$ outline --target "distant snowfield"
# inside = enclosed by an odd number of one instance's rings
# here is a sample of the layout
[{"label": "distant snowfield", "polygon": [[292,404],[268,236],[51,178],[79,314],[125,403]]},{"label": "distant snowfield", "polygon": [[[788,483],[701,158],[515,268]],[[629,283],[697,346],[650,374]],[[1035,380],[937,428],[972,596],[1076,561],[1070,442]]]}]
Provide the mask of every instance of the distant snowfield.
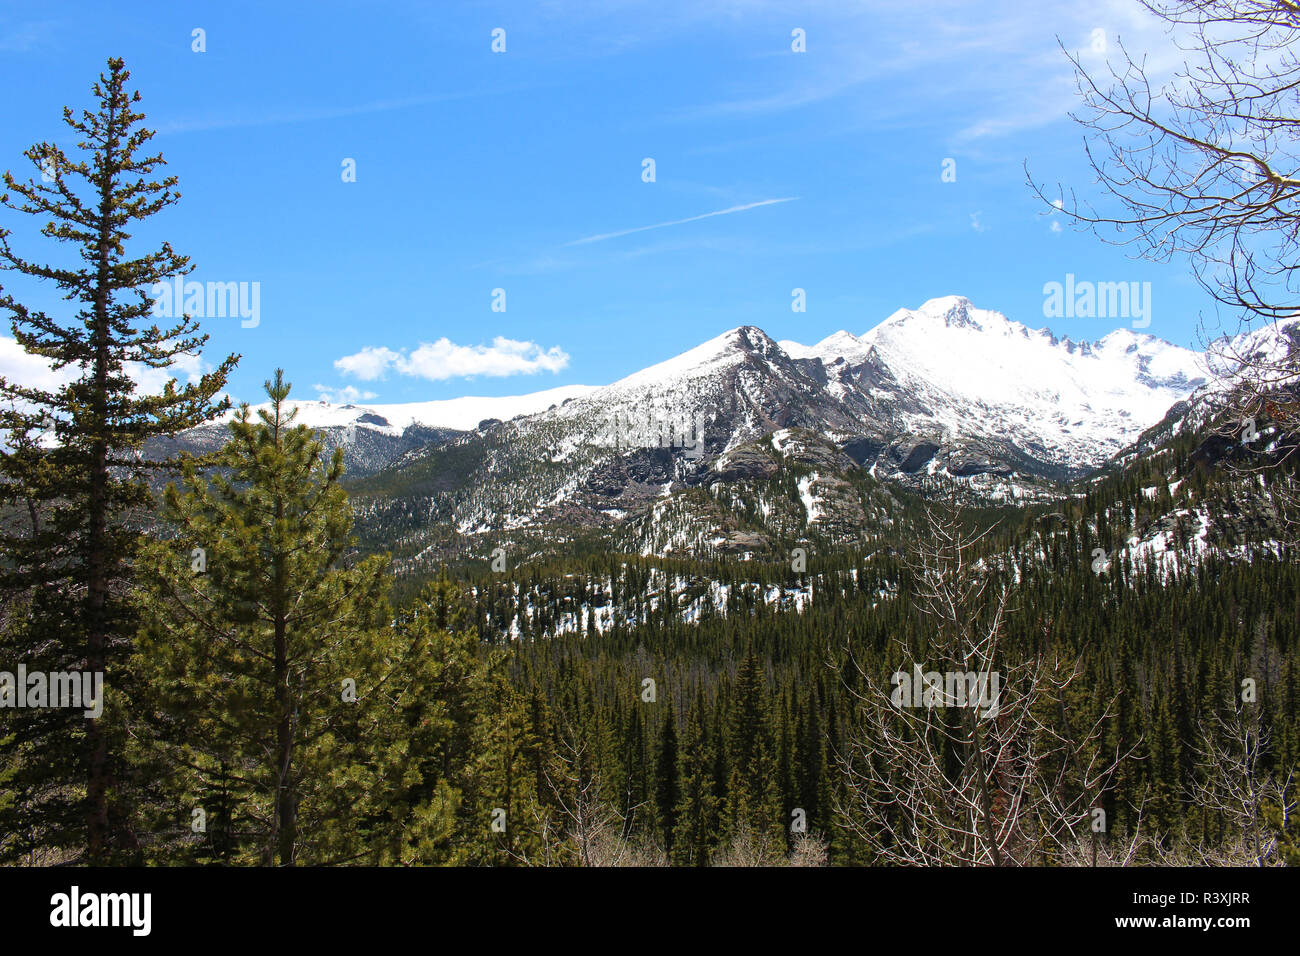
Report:
[{"label": "distant snowfield", "polygon": [[[580,397],[598,389],[594,386],[569,385],[517,396],[467,396],[453,399],[411,403],[381,404],[333,404],[322,401],[289,401],[298,410],[295,423],[317,428],[358,426],[397,436],[413,425],[469,431],[486,419],[508,420],[517,416],[541,412],[570,398]],[[252,407],[256,409],[268,407],[264,404]],[[233,410],[226,418],[234,418]]]}]

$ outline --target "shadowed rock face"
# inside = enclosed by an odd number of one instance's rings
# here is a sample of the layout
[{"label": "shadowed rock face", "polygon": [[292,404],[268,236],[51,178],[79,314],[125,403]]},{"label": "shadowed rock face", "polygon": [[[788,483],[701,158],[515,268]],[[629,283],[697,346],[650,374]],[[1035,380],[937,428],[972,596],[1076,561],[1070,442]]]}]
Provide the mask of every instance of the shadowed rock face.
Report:
[{"label": "shadowed rock face", "polygon": [[958,457],[949,462],[948,469],[951,474],[958,477],[969,477],[982,474],[989,474],[1003,476],[1009,475],[1012,470],[1008,465],[997,463],[984,458]]},{"label": "shadowed rock face", "polygon": [[883,441],[868,437],[857,437],[844,442],[841,446],[845,453],[858,465],[868,465],[877,459],[888,445]]},{"label": "shadowed rock face", "polygon": [[899,470],[910,473],[915,473],[932,460],[940,448],[940,444],[930,441],[917,441],[915,442],[905,442],[891,449],[891,455],[898,464]]},{"label": "shadowed rock face", "polygon": [[753,447],[743,447],[724,454],[714,462],[712,479],[723,481],[733,481],[745,479],[764,479],[773,477],[779,470],[780,464],[769,455]]}]

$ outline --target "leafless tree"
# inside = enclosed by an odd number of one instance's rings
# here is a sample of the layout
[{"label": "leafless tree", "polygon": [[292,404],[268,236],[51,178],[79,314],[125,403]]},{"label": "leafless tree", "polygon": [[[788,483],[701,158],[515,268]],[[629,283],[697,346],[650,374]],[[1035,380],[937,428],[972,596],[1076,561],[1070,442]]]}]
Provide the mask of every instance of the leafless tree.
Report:
[{"label": "leafless tree", "polygon": [[730,841],[714,853],[710,865],[717,867],[822,867],[827,865],[829,848],[826,840],[818,834],[810,833],[796,834],[790,851],[787,855],[783,840],[773,840],[770,835],[757,830],[747,824],[741,824],[732,835]]},{"label": "leafless tree", "polygon": [[1077,867],[1122,867],[1149,862],[1159,856],[1159,842],[1155,834],[1147,833],[1142,827],[1147,801],[1149,786],[1136,801],[1129,801],[1135,818],[1132,827],[1124,832],[1113,832],[1104,836],[1097,828],[1091,826],[1089,834],[1080,834],[1076,839],[1064,841],[1061,846],[1059,858],[1062,865]]},{"label": "leafless tree", "polygon": [[1095,203],[1059,186],[1052,195],[1029,176],[1030,185],[1047,204],[1107,242],[1135,247],[1139,255],[1152,261],[1187,260],[1198,282],[1236,322],[1237,341],[1201,322],[1210,373],[1224,385],[1204,407],[1222,437],[1235,447],[1228,464],[1244,472],[1276,475],[1273,498],[1283,519],[1294,526],[1298,502],[1291,460],[1300,438],[1300,331],[1290,324],[1300,315],[1300,139],[1300,56],[1300,5],[1293,0],[1142,0],[1142,6],[1166,25],[1171,44],[1182,53],[1180,66],[1164,79],[1150,75],[1145,55],[1132,54],[1121,42],[1104,69],[1088,70],[1081,56],[1069,53],[1083,107],[1071,116],[1085,129],[1085,150],[1100,187]]},{"label": "leafless tree", "polygon": [[[546,784],[559,811],[559,822],[550,830],[551,841],[558,837],[569,857],[579,865],[604,867],[628,865],[633,856],[644,861],[645,854],[634,848],[626,836],[627,816],[603,797],[603,781],[589,737],[583,728],[564,721],[556,746],[544,769]],[[566,854],[548,852],[548,856],[562,860]]]},{"label": "leafless tree", "polygon": [[1102,188],[1106,208],[1098,209],[1071,191],[1051,197],[1031,181],[1041,197],[1109,242],[1135,246],[1144,257],[1163,261],[1186,255],[1206,290],[1232,311],[1273,320],[1294,318],[1300,215],[1295,113],[1300,65],[1293,48],[1300,35],[1300,6],[1289,0],[1148,0],[1141,5],[1169,25],[1170,40],[1185,54],[1182,66],[1163,82],[1148,75],[1145,56],[1135,57],[1119,42],[1119,55],[1106,63],[1106,78],[1087,70],[1080,55],[1065,53],[1074,66],[1083,109],[1071,116],[1087,130],[1086,154]]},{"label": "leafless tree", "polygon": [[1220,843],[1203,842],[1184,850],[1200,865],[1243,865],[1264,866],[1276,862],[1276,837],[1265,820],[1265,805],[1274,804],[1288,816],[1297,811],[1293,769],[1280,778],[1266,767],[1271,735],[1259,704],[1237,702],[1230,716],[1219,713],[1199,722],[1196,742],[1197,774],[1188,791],[1189,804],[1222,819],[1228,839]]},{"label": "leafless tree", "polygon": [[[847,648],[850,672],[845,684],[855,703],[856,721],[836,762],[847,779],[847,800],[836,808],[841,824],[868,843],[882,862],[907,865],[1027,865],[1059,858],[1064,848],[1081,841],[1121,753],[1106,759],[1100,744],[1105,721],[1113,715],[1109,706],[1075,738],[1045,722],[1044,714],[1075,676],[1078,666],[1047,650],[1016,661],[1003,645],[1004,622],[1010,612],[1011,584],[977,553],[989,532],[965,531],[955,509],[927,508],[924,535],[906,560],[915,588],[914,604],[931,625],[928,645],[917,649],[895,640],[900,666],[891,677],[865,667],[852,647]],[[994,693],[971,694],[979,682],[970,675],[984,675]],[[900,692],[909,679],[914,683],[909,701]],[[923,688],[923,701],[915,700],[917,684]],[[915,658],[924,654],[926,675]]]},{"label": "leafless tree", "polygon": [[720,848],[712,854],[711,864],[716,867],[765,867],[778,866],[785,863],[784,846],[778,848],[774,841],[766,834],[755,830],[747,824],[741,824],[734,832],[728,844]]},{"label": "leafless tree", "polygon": [[823,867],[828,865],[829,853],[829,845],[827,840],[819,834],[811,833],[805,833],[796,835],[790,854],[787,859],[787,865],[798,868],[817,867]]}]

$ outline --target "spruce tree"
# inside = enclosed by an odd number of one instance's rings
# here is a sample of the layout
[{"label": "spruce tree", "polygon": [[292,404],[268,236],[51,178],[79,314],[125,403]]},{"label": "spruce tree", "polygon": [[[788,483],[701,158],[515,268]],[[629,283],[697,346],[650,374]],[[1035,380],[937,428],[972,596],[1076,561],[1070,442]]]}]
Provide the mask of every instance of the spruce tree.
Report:
[{"label": "spruce tree", "polygon": [[702,721],[706,712],[702,700],[689,712],[681,752],[681,796],[675,812],[675,825],[671,858],[676,865],[707,866],[710,852],[717,840],[718,800],[714,784],[714,752]]},{"label": "spruce tree", "polygon": [[673,849],[674,833],[676,822],[677,808],[681,798],[681,787],[675,712],[670,701],[662,724],[655,764],[656,775],[655,800],[660,831],[665,853],[671,856]]},{"label": "spruce tree", "polygon": [[760,835],[784,840],[784,827],[781,812],[781,794],[779,790],[776,746],[765,701],[768,691],[759,660],[751,651],[741,664],[733,690],[725,741],[729,756],[730,773],[728,781],[727,823],[732,833],[747,825]]},{"label": "spruce tree", "polygon": [[72,245],[74,253],[48,265],[18,254],[7,229],[0,229],[0,268],[52,283],[77,309],[64,317],[29,308],[0,286],[0,309],[8,314],[16,343],[64,378],[53,388],[0,380],[0,553],[0,598],[10,606],[4,622],[3,655],[41,671],[89,671],[103,675],[108,707],[99,719],[86,719],[80,709],[15,711],[11,714],[19,753],[14,817],[1,821],[0,829],[23,834],[9,844],[21,854],[43,849],[64,857],[102,863],[136,846],[129,825],[129,768],[123,765],[113,697],[127,676],[119,667],[130,647],[130,621],[125,602],[139,533],[129,520],[149,504],[149,476],[168,463],[145,459],[146,442],[207,422],[228,406],[215,400],[237,358],[232,356],[197,381],[181,387],[171,378],[159,394],[142,394],[132,376],[144,370],[168,370],[179,358],[197,356],[206,339],[188,315],[162,328],[150,321],[150,288],[193,267],[168,244],[132,257],[126,250],[138,226],[178,200],[175,177],[152,178],[163,159],[142,149],[154,135],[134,108],[141,95],[126,88],[129,75],[121,59],[112,59],[93,87],[96,109],[62,115],[77,149],[42,141],[24,152],[40,175],[23,182],[6,170],[0,204],[37,220],[45,238]]},{"label": "spruce tree", "polygon": [[[384,863],[476,865],[509,863],[535,850],[520,822],[532,816],[538,797],[527,772],[529,748],[535,746],[522,697],[510,685],[504,671],[505,651],[485,647],[468,623],[458,587],[449,580],[444,567],[441,577],[425,586],[414,602],[399,615],[394,630],[406,637],[396,645],[407,654],[391,654],[385,664],[389,672],[403,672],[401,696],[388,689],[372,703],[373,726],[368,735],[354,737],[351,761],[369,768],[373,778],[367,798],[381,810],[384,829],[375,834],[382,839],[367,859]],[[391,756],[377,761],[374,740],[388,739]],[[391,635],[382,630],[376,635],[381,646],[391,642]],[[394,703],[400,700],[404,718],[394,722]],[[504,811],[504,829],[495,826],[497,810]]]}]

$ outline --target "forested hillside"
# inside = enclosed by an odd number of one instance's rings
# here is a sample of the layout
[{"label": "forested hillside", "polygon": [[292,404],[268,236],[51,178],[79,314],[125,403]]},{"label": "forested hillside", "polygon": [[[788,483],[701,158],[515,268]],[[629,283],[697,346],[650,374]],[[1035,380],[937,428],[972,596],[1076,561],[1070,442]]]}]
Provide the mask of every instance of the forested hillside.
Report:
[{"label": "forested hillside", "polygon": [[[572,562],[536,561],[498,572],[467,568],[462,590],[470,624],[486,643],[507,647],[511,682],[528,701],[526,737],[540,742],[530,786],[560,809],[571,805],[544,769],[582,741],[582,790],[594,817],[610,820],[600,851],[644,857],[652,847],[677,863],[703,862],[739,843],[753,851],[746,825],[763,835],[769,858],[797,850],[815,835],[831,862],[871,862],[882,850],[861,828],[854,802],[887,796],[864,791],[853,761],[863,759],[877,701],[862,698],[864,674],[878,682],[926,663],[934,626],[915,604],[919,588],[910,555],[925,546],[924,499],[908,500],[870,549],[807,550],[806,564],[648,559],[595,553]],[[1188,435],[1059,499],[1026,509],[961,509],[969,537],[991,528],[969,555],[993,589],[1005,582],[1010,594],[998,661],[1047,660],[1069,675],[1062,687],[1036,687],[1031,704],[1044,722],[1037,735],[1071,741],[1078,764],[1107,764],[1094,778],[1062,768],[1061,787],[1082,804],[1073,823],[1077,842],[1024,854],[1022,864],[1126,858],[1149,862],[1257,859],[1269,837],[1263,809],[1270,781],[1282,785],[1298,762],[1300,599],[1294,552],[1279,541],[1281,518],[1257,488],[1190,458],[1205,437]],[[1210,537],[1190,515],[1212,515]],[[1105,830],[1092,830],[1094,809],[1104,810]],[[1259,843],[1243,844],[1243,820]]]}]

